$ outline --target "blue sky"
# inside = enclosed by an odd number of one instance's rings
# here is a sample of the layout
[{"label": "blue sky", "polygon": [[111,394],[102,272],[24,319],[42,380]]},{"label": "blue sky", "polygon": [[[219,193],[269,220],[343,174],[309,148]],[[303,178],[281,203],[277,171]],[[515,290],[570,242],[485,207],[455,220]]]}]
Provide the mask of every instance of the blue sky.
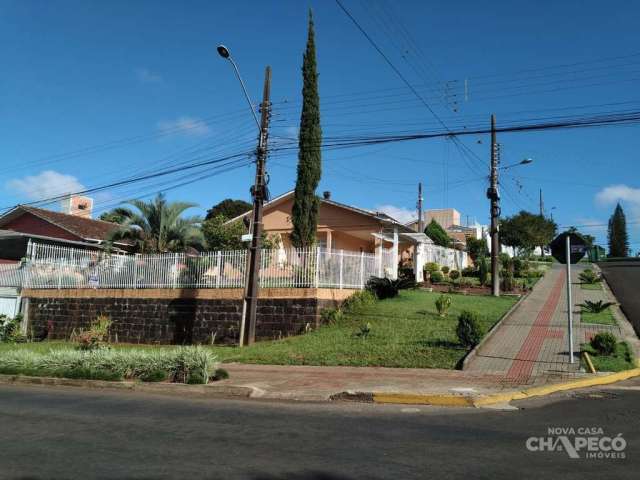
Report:
[{"label": "blue sky", "polygon": [[[439,130],[437,120],[412,94],[333,1],[171,2],[157,1],[111,2],[2,0],[0,4],[3,74],[0,78],[0,127],[4,133],[0,148],[0,208],[62,192],[100,185],[148,171],[251,151],[255,144],[256,129],[230,65],[216,55],[215,46],[222,41],[232,50],[254,102],[259,100],[265,64],[273,66],[273,142],[295,136],[299,117],[302,53],[305,47],[307,8],[314,8],[323,127],[326,138]],[[559,2],[480,2],[343,0],[349,10],[452,130],[487,124],[493,111],[501,122],[639,108],[637,86],[640,75],[640,50],[637,29],[640,6],[632,2],[567,1]],[[620,199],[630,221],[640,221],[639,126],[499,135],[504,165],[531,157],[533,164],[509,170],[502,180],[504,214],[537,209],[539,188],[559,225],[604,224]],[[487,223],[486,168],[489,151],[487,135],[461,138],[482,160],[465,158],[450,140],[428,140],[328,151],[323,154],[323,176],[319,191],[332,190],[333,199],[365,208],[383,209],[405,219],[414,210],[417,181],[425,183],[425,208],[453,207],[482,223]],[[225,197],[248,199],[253,167],[248,165],[166,192],[170,198],[198,202],[201,212]],[[169,177],[96,193],[96,210],[105,210],[128,198],[145,195],[196,178],[179,171]],[[294,187],[296,153],[277,152],[269,158],[270,188],[275,195]],[[640,227],[631,225],[633,250],[640,248]],[[606,237],[604,227],[584,227],[602,242]],[[194,172],[212,173],[209,166]]]}]

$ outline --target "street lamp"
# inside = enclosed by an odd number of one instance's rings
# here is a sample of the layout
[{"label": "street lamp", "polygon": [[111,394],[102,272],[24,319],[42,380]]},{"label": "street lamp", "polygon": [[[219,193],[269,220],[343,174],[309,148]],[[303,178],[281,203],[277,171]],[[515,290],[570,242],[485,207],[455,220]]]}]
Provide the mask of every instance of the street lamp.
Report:
[{"label": "street lamp", "polygon": [[504,170],[512,168],[519,166],[533,163],[533,159],[529,158],[525,158],[519,162],[514,164],[509,165],[500,167],[497,169]]},{"label": "street lamp", "polygon": [[227,47],[221,44],[217,47],[217,51],[219,55],[223,58],[228,60],[233,66],[236,76],[240,83],[245,97],[249,105],[254,119],[259,130],[261,128],[260,123],[255,112],[254,108],[247,91],[244,83],[241,76],[238,68],[236,64],[231,56],[230,52]]},{"label": "street lamp", "polygon": [[265,167],[267,154],[267,144],[270,110],[270,97],[271,69],[268,65],[265,70],[265,76],[263,92],[263,100],[261,106],[261,120],[259,121],[237,66],[228,49],[223,45],[218,45],[217,50],[218,54],[232,64],[259,131],[258,144],[256,151],[256,169],[255,182],[251,189],[253,204],[251,228],[251,241],[248,251],[247,270],[240,328],[239,346],[254,344],[257,313],[257,305],[259,286],[261,239],[263,228],[262,221],[264,200],[267,196]]}]

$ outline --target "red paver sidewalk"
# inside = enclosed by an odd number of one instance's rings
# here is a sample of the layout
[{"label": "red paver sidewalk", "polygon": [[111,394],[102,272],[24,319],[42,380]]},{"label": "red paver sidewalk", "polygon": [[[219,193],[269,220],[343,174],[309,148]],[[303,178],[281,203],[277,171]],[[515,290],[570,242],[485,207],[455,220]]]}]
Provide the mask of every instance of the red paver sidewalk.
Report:
[{"label": "red paver sidewalk", "polygon": [[[477,355],[467,364],[467,372],[503,373],[506,379],[520,383],[533,382],[541,375],[551,375],[563,378],[574,376],[579,370],[580,363],[578,357],[573,364],[569,363],[567,332],[566,275],[563,265],[554,264],[529,295],[508,318],[504,320],[493,335],[479,350]],[[580,323],[579,313],[575,311],[573,320],[574,328],[574,351],[579,351],[579,345],[584,341],[582,329],[578,328]],[[577,276],[581,267],[572,269],[572,292],[575,300],[581,299],[580,286],[576,284]]]}]

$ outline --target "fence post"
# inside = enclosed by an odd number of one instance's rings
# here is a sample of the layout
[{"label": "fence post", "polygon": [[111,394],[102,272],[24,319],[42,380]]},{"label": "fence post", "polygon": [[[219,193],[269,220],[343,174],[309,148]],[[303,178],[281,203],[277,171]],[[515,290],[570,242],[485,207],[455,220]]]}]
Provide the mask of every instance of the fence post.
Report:
[{"label": "fence post", "polygon": [[344,250],[340,249],[339,266],[339,288],[342,289],[343,287],[343,266]]},{"label": "fence post", "polygon": [[361,288],[364,288],[364,251],[361,251],[360,262],[360,284]]},{"label": "fence post", "polygon": [[139,254],[137,252],[134,256],[133,260],[134,264],[133,286],[134,289],[137,289],[138,269],[138,259]]},{"label": "fence post", "polygon": [[217,255],[217,261],[216,265],[217,269],[216,282],[216,288],[220,288],[221,279],[222,273],[222,252],[218,250]]},{"label": "fence post", "polygon": [[173,289],[177,288],[178,278],[178,253],[174,253],[174,267],[173,276],[172,287]]},{"label": "fence post", "polygon": [[315,250],[316,252],[315,258],[316,256],[315,269],[315,288],[319,288],[320,282],[320,263],[321,251],[320,247],[315,246]]}]

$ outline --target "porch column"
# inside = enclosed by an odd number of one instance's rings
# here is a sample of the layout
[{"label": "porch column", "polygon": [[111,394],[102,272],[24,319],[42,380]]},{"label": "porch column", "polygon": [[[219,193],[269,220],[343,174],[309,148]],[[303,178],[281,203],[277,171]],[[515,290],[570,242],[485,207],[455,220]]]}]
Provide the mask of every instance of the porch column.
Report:
[{"label": "porch column", "polygon": [[398,253],[399,248],[399,244],[398,231],[397,227],[394,227],[393,238],[393,256],[392,275],[392,279],[398,279],[398,273],[399,251]]},{"label": "porch column", "polygon": [[415,245],[414,250],[413,261],[413,265],[415,277],[415,281],[419,283],[424,281],[423,273],[424,259],[424,244],[420,242]]},{"label": "porch column", "polygon": [[378,278],[383,276],[382,265],[383,241],[380,239],[378,239],[378,242],[375,247],[375,257],[377,270],[377,274]]},{"label": "porch column", "polygon": [[326,247],[328,251],[331,251],[332,249],[332,235],[330,230],[327,230],[326,235]]}]

